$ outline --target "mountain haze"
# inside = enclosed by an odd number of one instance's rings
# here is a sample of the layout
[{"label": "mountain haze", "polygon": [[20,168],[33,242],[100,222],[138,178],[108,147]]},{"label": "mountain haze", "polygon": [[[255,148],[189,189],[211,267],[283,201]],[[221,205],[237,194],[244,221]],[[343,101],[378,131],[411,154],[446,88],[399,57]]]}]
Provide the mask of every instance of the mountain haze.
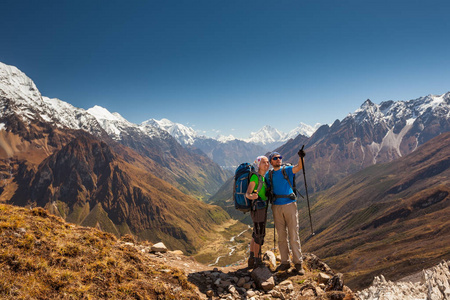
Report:
[{"label": "mountain haze", "polygon": [[220,135],[216,138],[210,138],[199,134],[192,128],[179,124],[166,119],[159,120],[151,119],[142,123],[143,126],[149,124],[153,126],[158,127],[168,132],[182,145],[187,148],[204,153],[215,162],[224,168],[234,170],[241,162],[252,162],[256,157],[274,149],[280,146],[289,140],[301,135],[311,136],[320,124],[318,124],[314,127],[301,123],[287,134],[267,125],[256,132],[251,132],[249,139],[238,139],[232,136],[225,137]]}]

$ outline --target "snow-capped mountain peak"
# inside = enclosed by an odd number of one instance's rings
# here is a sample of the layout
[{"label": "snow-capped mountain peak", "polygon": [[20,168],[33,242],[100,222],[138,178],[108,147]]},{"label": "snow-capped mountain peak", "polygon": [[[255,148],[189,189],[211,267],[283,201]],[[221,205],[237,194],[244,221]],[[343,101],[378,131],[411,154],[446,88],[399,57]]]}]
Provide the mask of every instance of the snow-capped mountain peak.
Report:
[{"label": "snow-capped mountain peak", "polygon": [[308,137],[312,136],[314,133],[322,124],[318,123],[317,123],[313,126],[308,125],[302,122],[300,122],[300,124],[295,128],[288,133],[286,137],[286,141],[290,139],[292,139],[296,138],[300,134]]},{"label": "snow-capped mountain peak", "polygon": [[81,129],[95,135],[101,133],[101,128],[97,121],[95,117],[88,113],[83,108],[77,108],[70,104],[59,99],[55,98],[50,98],[43,96],[43,100],[51,110],[51,114],[55,122],[56,126],[61,127],[65,127],[78,130]]},{"label": "snow-capped mountain peak", "polygon": [[230,141],[236,140],[238,139],[234,137],[234,136],[230,134],[231,135],[226,136],[222,135],[217,136],[216,139],[217,140],[222,143],[226,143]]},{"label": "snow-capped mountain peak", "polygon": [[127,130],[127,129],[132,128],[138,130],[138,126],[128,121],[124,118],[117,112],[111,113],[107,109],[97,105],[87,110],[88,113],[95,117],[100,124],[103,129],[114,139],[119,140],[121,139],[121,134]]},{"label": "snow-capped mountain peak", "polygon": [[32,101],[34,102],[42,100],[42,96],[34,83],[27,75],[14,66],[7,65],[0,62],[0,96],[8,97],[15,99],[19,101]]},{"label": "snow-capped mountain peak", "polygon": [[104,120],[115,121],[119,121],[119,118],[112,113],[107,110],[107,109],[97,105],[94,106],[86,111],[98,119],[96,120]]},{"label": "snow-capped mountain peak", "polygon": [[[51,115],[47,106],[43,101],[41,94],[32,80],[24,73],[15,67],[14,66],[10,66],[0,62],[0,96],[4,99],[14,99],[15,112],[23,118],[23,121],[27,122],[39,116],[47,121],[51,121]],[[8,111],[4,110],[7,105],[3,102],[7,100],[2,100],[1,106],[3,114],[8,114]]]},{"label": "snow-capped mountain peak", "polygon": [[265,126],[256,132],[252,132],[250,138],[244,141],[262,145],[270,146],[272,147],[285,142],[296,137],[300,134],[305,136],[310,137],[321,124],[317,123],[314,127],[301,122],[299,125],[288,133],[287,134],[272,127],[268,125]]},{"label": "snow-capped mountain peak", "polygon": [[245,141],[247,142],[251,142],[256,144],[260,144],[264,145],[276,142],[282,140],[286,139],[286,133],[280,131],[268,125],[267,125],[262,128],[256,132],[251,132],[250,137]]},{"label": "snow-capped mountain peak", "polygon": [[173,122],[164,118],[160,120],[150,119],[141,123],[141,127],[149,126],[153,126],[161,129],[166,131],[177,140],[180,144],[185,145],[192,145],[195,141],[195,139],[199,137],[195,130],[182,124]]}]

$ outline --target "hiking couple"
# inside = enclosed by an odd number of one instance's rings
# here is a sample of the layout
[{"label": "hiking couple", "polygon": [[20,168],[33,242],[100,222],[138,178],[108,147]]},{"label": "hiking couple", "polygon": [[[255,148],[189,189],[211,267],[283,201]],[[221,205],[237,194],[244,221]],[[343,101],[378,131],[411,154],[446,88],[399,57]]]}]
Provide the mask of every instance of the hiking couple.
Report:
[{"label": "hiking couple", "polygon": [[[251,215],[254,227],[250,247],[250,256],[248,260],[248,267],[252,268],[256,265],[261,264],[261,247],[264,242],[266,221],[268,202],[268,197],[272,195],[272,208],[274,220],[274,224],[278,235],[278,244],[281,260],[281,264],[277,267],[277,271],[282,271],[290,269],[289,250],[289,244],[292,251],[293,261],[295,268],[299,274],[304,274],[302,263],[302,256],[299,235],[298,212],[297,208],[296,197],[292,185],[294,181],[294,174],[300,171],[303,166],[303,158],[306,153],[302,150],[298,150],[299,160],[295,166],[282,166],[282,156],[277,152],[272,152],[268,157],[259,155],[253,164],[257,173],[251,176],[248,188],[245,196],[250,200],[254,200],[252,206]],[[262,182],[262,186],[257,194],[257,188],[260,179]],[[270,163],[274,169],[269,171],[269,163]]]}]

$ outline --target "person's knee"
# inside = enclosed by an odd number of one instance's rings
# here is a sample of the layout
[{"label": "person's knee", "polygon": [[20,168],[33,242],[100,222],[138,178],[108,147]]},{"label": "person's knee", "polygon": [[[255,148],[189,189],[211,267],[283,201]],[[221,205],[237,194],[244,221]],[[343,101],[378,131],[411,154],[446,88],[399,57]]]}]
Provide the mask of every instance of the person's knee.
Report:
[{"label": "person's knee", "polygon": [[259,245],[263,245],[264,241],[265,233],[265,223],[263,222],[261,223],[256,223],[254,229],[255,229],[252,236],[256,244],[257,243]]},{"label": "person's knee", "polygon": [[254,239],[255,243],[261,246],[263,245],[264,241],[264,235],[257,235]]}]

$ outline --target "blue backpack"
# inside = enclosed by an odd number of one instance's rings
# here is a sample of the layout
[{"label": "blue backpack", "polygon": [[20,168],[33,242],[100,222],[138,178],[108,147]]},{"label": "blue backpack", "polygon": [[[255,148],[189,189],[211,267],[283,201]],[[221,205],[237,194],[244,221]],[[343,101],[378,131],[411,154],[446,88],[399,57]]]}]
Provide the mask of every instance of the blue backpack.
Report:
[{"label": "blue backpack", "polygon": [[[234,180],[233,197],[235,208],[245,213],[251,210],[252,204],[252,200],[246,198],[245,196],[252,174],[260,175],[256,172],[254,167],[248,163],[243,163],[238,166],[235,172]],[[258,180],[257,192],[258,194],[262,187],[262,180]]]}]

